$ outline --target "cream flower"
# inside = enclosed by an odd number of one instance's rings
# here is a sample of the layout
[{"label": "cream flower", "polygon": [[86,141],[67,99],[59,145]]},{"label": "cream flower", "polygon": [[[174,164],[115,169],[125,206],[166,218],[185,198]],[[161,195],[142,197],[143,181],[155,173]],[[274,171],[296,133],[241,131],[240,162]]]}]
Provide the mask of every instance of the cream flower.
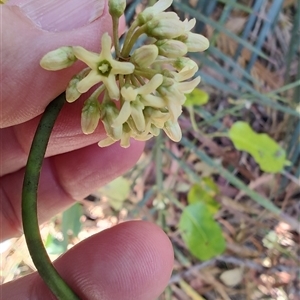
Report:
[{"label": "cream flower", "polygon": [[[112,126],[119,126],[124,123],[129,119],[130,115],[134,121],[136,128],[138,132],[144,132],[146,127],[145,118],[143,112],[145,105],[143,101],[143,98],[148,96],[158,88],[162,84],[163,80],[163,76],[160,74],[156,74],[149,82],[142,86],[134,89],[132,86],[126,87],[122,87],[121,92],[124,99],[124,102],[121,108],[118,116]],[[146,103],[152,106],[152,103],[146,100]]]},{"label": "cream flower", "polygon": [[150,20],[155,16],[156,16],[164,11],[169,7],[170,7],[173,1],[174,0],[159,0],[152,6],[148,7],[142,12],[138,15],[138,19],[141,25]]},{"label": "cream flower", "polygon": [[89,90],[91,87],[100,82],[103,82],[107,89],[109,95],[111,99],[119,99],[119,88],[116,82],[116,74],[129,74],[133,73],[134,69],[134,64],[127,62],[121,62],[114,60],[111,54],[111,39],[108,33],[104,33],[101,40],[102,50],[100,54],[98,54],[88,51],[82,47],[78,46],[73,47],[73,51],[75,56],[80,60],[86,63],[91,69],[90,73],[83,79],[77,84],[77,88],[80,93],[83,93]]}]

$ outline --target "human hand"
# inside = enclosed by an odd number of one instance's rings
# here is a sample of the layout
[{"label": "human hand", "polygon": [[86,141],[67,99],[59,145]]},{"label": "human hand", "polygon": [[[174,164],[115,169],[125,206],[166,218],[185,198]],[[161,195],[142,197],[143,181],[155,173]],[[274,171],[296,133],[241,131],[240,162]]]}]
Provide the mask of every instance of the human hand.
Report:
[{"label": "human hand", "polygon": [[[45,4],[45,0],[10,0],[8,5],[1,6],[2,33],[1,50],[1,95],[0,99],[1,115],[1,166],[0,170],[1,240],[21,234],[21,191],[25,165],[34,132],[40,117],[47,104],[63,91],[71,77],[83,67],[79,63],[70,68],[57,72],[48,72],[39,67],[39,60],[47,52],[60,46],[69,45],[79,45],[98,52],[101,35],[107,31],[111,34],[111,22],[105,1],[93,0],[83,2],[79,0],[51,1]],[[56,261],[55,266],[81,299],[154,299],[161,293],[168,281],[171,272],[173,257],[171,245],[165,234],[153,224],[136,221],[124,223],[113,228],[102,232],[77,245]],[[77,102],[65,105],[56,123],[49,145],[40,180],[38,205],[40,223],[73,204],[74,199],[81,199],[95,189],[123,173],[135,164],[143,149],[143,143],[134,142],[127,150],[116,144],[102,149],[95,144],[106,135],[100,125],[93,135],[82,135],[80,123],[81,109],[85,98],[81,97]],[[1,292],[2,299],[53,299],[50,292],[37,273],[4,285]]]}]

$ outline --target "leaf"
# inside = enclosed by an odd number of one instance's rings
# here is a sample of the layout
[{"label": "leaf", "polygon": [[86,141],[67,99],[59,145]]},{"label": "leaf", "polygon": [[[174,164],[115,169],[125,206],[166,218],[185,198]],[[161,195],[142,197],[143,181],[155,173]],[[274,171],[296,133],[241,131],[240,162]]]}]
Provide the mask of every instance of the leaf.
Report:
[{"label": "leaf", "polygon": [[203,105],[207,103],[209,99],[209,95],[204,91],[200,89],[196,88],[191,92],[192,93],[186,95],[186,100],[184,104],[184,106],[188,107],[196,105]]},{"label": "leaf", "polygon": [[114,180],[100,189],[100,193],[108,197],[108,200],[111,207],[116,210],[120,210],[122,208],[124,200],[128,199],[130,191],[130,183],[126,178],[122,177],[119,177]]},{"label": "leaf", "polygon": [[69,243],[69,239],[70,235],[74,237],[76,237],[79,233],[81,229],[81,225],[80,218],[82,215],[82,207],[80,203],[75,203],[75,204],[63,212],[62,219],[62,228],[63,238],[64,252],[66,251]]},{"label": "leaf", "polygon": [[210,210],[212,214],[216,213],[220,207],[220,204],[213,198],[219,193],[218,188],[217,186],[212,179],[208,177],[203,177],[199,184],[194,184],[188,194],[188,203],[191,204],[199,202],[205,203],[208,207]]},{"label": "leaf", "polygon": [[49,233],[45,242],[45,247],[46,249],[48,254],[52,254],[59,255],[65,252],[66,250],[66,248],[64,244],[64,241],[56,239],[53,235],[50,234]]},{"label": "leaf", "polygon": [[253,131],[249,124],[245,122],[240,121],[233,124],[229,131],[229,137],[233,142],[235,147],[239,150],[245,151],[252,155],[255,160],[259,165],[262,170],[266,172],[275,173],[280,172],[288,162],[286,159],[286,154],[285,150],[281,148],[279,144],[266,134],[259,134]]},{"label": "leaf", "polygon": [[222,253],[225,249],[225,240],[222,234],[222,231],[218,223],[214,220],[211,212],[207,205],[203,203],[197,202],[189,205],[184,209],[180,219],[179,226],[183,239],[191,253],[199,259],[202,260],[208,260]]}]

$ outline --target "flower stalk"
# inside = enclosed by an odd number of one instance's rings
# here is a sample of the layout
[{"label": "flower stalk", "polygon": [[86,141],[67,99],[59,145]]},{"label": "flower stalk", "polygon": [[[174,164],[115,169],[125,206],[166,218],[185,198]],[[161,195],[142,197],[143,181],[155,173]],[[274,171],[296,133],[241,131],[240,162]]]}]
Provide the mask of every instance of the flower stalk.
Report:
[{"label": "flower stalk", "polygon": [[50,103],[46,109],[40,121],[33,140],[26,166],[23,184],[22,197],[22,215],[23,229],[25,237],[30,254],[39,274],[52,292],[59,300],[78,300],[78,297],[61,277],[52,264],[44,246],[39,229],[37,207],[37,190],[39,182],[41,168],[52,129],[59,113],[65,102],[65,96],[63,93]]}]

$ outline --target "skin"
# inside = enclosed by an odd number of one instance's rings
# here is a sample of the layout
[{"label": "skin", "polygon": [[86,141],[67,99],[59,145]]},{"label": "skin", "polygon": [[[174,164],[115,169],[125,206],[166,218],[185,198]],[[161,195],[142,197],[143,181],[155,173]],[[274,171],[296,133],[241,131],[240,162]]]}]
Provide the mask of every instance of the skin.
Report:
[{"label": "skin", "polygon": [[[64,45],[79,45],[98,52],[99,38],[103,32],[111,32],[111,21],[106,9],[100,18],[88,25],[69,32],[52,33],[38,29],[17,7],[11,7],[4,5],[0,10],[3,26],[0,46],[1,60],[1,70],[0,125],[1,129],[0,144],[1,151],[0,160],[0,239],[4,240],[22,234],[20,209],[21,199],[21,190],[25,164],[33,135],[41,114],[49,102],[63,91],[72,75],[79,71],[83,65],[79,63],[69,69],[56,72],[45,71],[39,67],[39,59],[48,51]],[[172,270],[173,254],[171,243],[163,231],[154,224],[140,221],[131,221],[119,225],[95,235],[75,246],[55,262],[55,266],[79,296],[83,299],[155,299],[161,294],[168,282]],[[41,176],[38,201],[40,222],[44,221],[73,204],[75,199],[81,199],[97,188],[122,174],[133,166],[141,155],[144,145],[133,141],[129,149],[123,149],[116,144],[108,148],[99,148],[96,143],[104,137],[103,126],[99,126],[93,135],[83,135],[80,126],[80,114],[85,95],[74,103],[65,105],[57,121],[51,138]],[[15,281],[5,284],[1,288],[1,299],[55,299],[37,274],[35,273]]]}]

